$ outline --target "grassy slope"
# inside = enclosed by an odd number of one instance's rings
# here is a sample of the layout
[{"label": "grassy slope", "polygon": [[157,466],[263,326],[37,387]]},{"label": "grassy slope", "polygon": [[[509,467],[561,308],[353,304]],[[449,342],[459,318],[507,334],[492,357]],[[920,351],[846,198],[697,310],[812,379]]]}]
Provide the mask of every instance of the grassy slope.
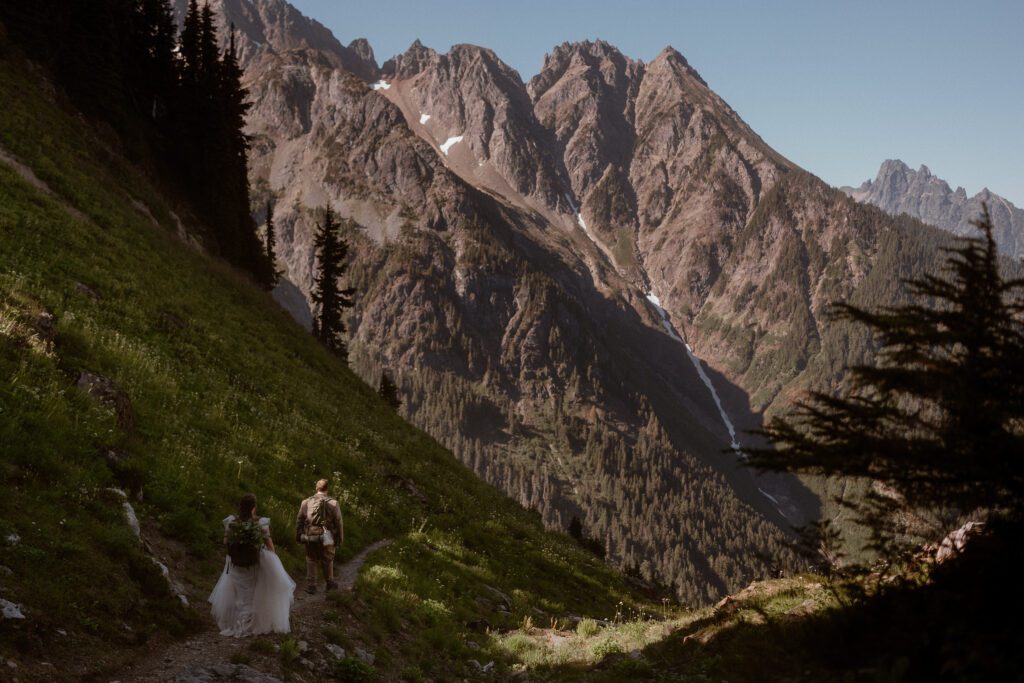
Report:
[{"label": "grassy slope", "polygon": [[[559,536],[544,532],[536,518],[475,477],[429,437],[402,421],[339,361],[326,353],[261,292],[231,270],[189,249],[173,237],[172,209],[151,185],[52,97],[38,75],[0,46],[0,145],[32,169],[57,195],[47,196],[0,162],[0,491],[0,539],[16,533],[19,543],[0,543],[0,564],[13,571],[0,576],[0,596],[24,605],[27,621],[0,623],[0,656],[26,661],[61,660],[66,676],[116,665],[155,632],[187,633],[198,626],[195,613],[180,607],[124,522],[120,500],[108,487],[141,487],[143,502],[135,504],[147,533],[182,550],[186,579],[211,586],[219,567],[219,522],[245,490],[259,494],[261,514],[270,515],[282,559],[297,574],[302,559],[290,537],[293,511],[319,475],[331,477],[346,516],[345,559],[373,540],[390,536],[397,541],[367,564],[354,597],[342,598],[327,620],[358,621],[355,638],[378,650],[378,667],[387,670],[412,664],[410,673],[460,669],[471,654],[465,643],[465,622],[483,616],[496,625],[517,623],[537,608],[549,613],[614,614],[618,600],[632,602],[622,578]],[[81,370],[111,378],[128,394],[135,426],[119,428],[113,412],[74,388]],[[32,329],[44,309],[56,317],[56,338],[48,344]],[[493,599],[490,585],[511,596],[509,614],[483,608],[478,598]],[[122,464],[111,469],[103,456],[111,448],[121,454]],[[131,205],[132,197],[144,203],[160,226]],[[75,288],[81,281],[100,294],[96,301]]]}]

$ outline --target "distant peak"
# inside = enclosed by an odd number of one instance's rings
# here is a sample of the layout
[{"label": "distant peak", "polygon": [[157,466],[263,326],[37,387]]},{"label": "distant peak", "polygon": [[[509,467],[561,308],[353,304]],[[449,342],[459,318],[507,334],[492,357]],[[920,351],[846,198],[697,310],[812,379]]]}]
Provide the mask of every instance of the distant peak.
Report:
[{"label": "distant peak", "polygon": [[668,65],[674,69],[681,69],[707,88],[707,83],[680,52],[670,45],[668,45],[655,57],[650,64],[651,68],[656,68],[660,65]]},{"label": "distant peak", "polygon": [[422,71],[426,66],[436,55],[436,51],[426,46],[417,37],[405,52],[386,61],[381,68],[382,74],[389,77],[408,78]]},{"label": "distant peak", "polygon": [[369,42],[366,38],[361,37],[353,40],[349,43],[348,48],[363,57],[372,60],[374,57],[373,49]]},{"label": "distant peak", "polygon": [[913,173],[909,166],[899,159],[886,159],[880,166],[876,179],[882,179],[889,176],[898,174],[905,175],[909,173]]},{"label": "distant peak", "polygon": [[561,56],[582,55],[601,58],[613,57],[620,58],[625,58],[621,51],[610,43],[599,38],[594,40],[587,40],[571,42],[565,42],[557,46],[548,57],[555,57],[556,59]]},{"label": "distant peak", "polygon": [[680,61],[685,64],[689,64],[682,54],[671,45],[666,45],[656,57],[655,59],[674,59]]}]

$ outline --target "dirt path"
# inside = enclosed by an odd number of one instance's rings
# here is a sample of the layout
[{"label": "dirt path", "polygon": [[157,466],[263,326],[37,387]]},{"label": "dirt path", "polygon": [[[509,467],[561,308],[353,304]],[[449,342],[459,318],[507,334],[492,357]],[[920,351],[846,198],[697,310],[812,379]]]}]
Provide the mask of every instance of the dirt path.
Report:
[{"label": "dirt path", "polygon": [[[144,661],[126,669],[118,680],[126,683],[130,681],[138,683],[164,681],[200,682],[226,680],[260,681],[270,683],[279,679],[251,667],[230,663],[234,655],[247,653],[252,638],[234,638],[221,636],[212,620],[207,618],[207,629],[187,640],[176,643],[161,652],[154,652]],[[302,581],[298,581],[291,616],[292,635],[301,640],[306,633],[316,628],[319,624],[318,613],[325,603],[324,590],[310,596],[303,589]],[[370,545],[348,562],[337,567],[336,577],[341,591],[351,590],[361,568],[370,554],[390,543],[390,540],[382,540]]]}]

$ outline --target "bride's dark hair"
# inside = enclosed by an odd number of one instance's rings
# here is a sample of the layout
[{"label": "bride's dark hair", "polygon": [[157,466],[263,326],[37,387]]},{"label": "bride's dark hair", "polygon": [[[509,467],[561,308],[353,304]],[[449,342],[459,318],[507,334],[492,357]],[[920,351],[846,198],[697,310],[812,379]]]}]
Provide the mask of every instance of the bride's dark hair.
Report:
[{"label": "bride's dark hair", "polygon": [[257,500],[255,494],[251,493],[246,493],[241,499],[238,510],[238,517],[243,520],[252,518],[256,506]]}]

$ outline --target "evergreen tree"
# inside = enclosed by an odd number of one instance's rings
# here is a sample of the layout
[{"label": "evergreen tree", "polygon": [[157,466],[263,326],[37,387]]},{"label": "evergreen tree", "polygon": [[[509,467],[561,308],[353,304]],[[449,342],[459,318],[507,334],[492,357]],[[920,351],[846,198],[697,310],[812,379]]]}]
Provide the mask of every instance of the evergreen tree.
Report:
[{"label": "evergreen tree", "polygon": [[324,221],[317,224],[317,229],[314,239],[317,267],[312,295],[313,302],[321,307],[314,324],[314,334],[324,345],[344,358],[347,358],[347,349],[343,336],[345,329],[342,317],[345,309],[354,306],[353,297],[354,289],[340,289],[338,279],[343,275],[347,267],[345,260],[348,250],[348,243],[339,235],[339,227],[330,208],[324,208]]},{"label": "evergreen tree", "polygon": [[582,539],[583,533],[582,524],[578,516],[574,515],[568,527],[568,534],[574,539],[578,541]]},{"label": "evergreen tree", "polygon": [[381,376],[378,392],[383,401],[397,411],[403,403],[398,395],[398,388],[388,371],[384,371]]},{"label": "evergreen tree", "polygon": [[120,135],[129,156],[166,175],[163,180],[180,188],[207,231],[205,241],[212,250],[268,286],[274,278],[273,268],[257,235],[257,225],[251,214],[247,167],[249,141],[243,133],[248,106],[233,30],[221,54],[214,13],[208,3],[189,0],[175,55],[176,28],[170,0],[34,0],[30,2],[0,3],[0,16],[12,38],[34,58],[48,65],[55,79],[84,113],[109,123]]},{"label": "evergreen tree", "polygon": [[274,209],[272,200],[268,199],[266,203],[266,218],[265,241],[266,259],[270,265],[271,271],[271,279],[269,284],[271,288],[277,285],[279,281],[281,273],[276,268],[276,240],[275,227],[273,219],[273,211]]},{"label": "evergreen tree", "polygon": [[835,317],[868,326],[878,345],[875,365],[849,368],[848,386],[840,397],[817,393],[798,405],[792,418],[771,420],[765,432],[777,449],[754,452],[752,463],[763,468],[863,477],[880,482],[897,495],[875,497],[863,512],[881,551],[899,551],[888,523],[895,504],[934,512],[966,515],[982,510],[994,516],[1019,521],[1024,515],[1024,299],[1024,280],[1003,280],[987,208],[975,225],[983,232],[980,238],[960,239],[958,248],[947,249],[946,273],[908,281],[912,303],[871,312],[848,305],[836,306]]},{"label": "evergreen tree", "polygon": [[142,86],[140,94],[140,104],[143,110],[147,109],[150,119],[157,120],[167,115],[177,83],[177,76],[174,53],[177,32],[172,9],[167,0],[141,0],[137,7],[135,32],[140,54],[144,56],[139,67],[139,78]]}]

